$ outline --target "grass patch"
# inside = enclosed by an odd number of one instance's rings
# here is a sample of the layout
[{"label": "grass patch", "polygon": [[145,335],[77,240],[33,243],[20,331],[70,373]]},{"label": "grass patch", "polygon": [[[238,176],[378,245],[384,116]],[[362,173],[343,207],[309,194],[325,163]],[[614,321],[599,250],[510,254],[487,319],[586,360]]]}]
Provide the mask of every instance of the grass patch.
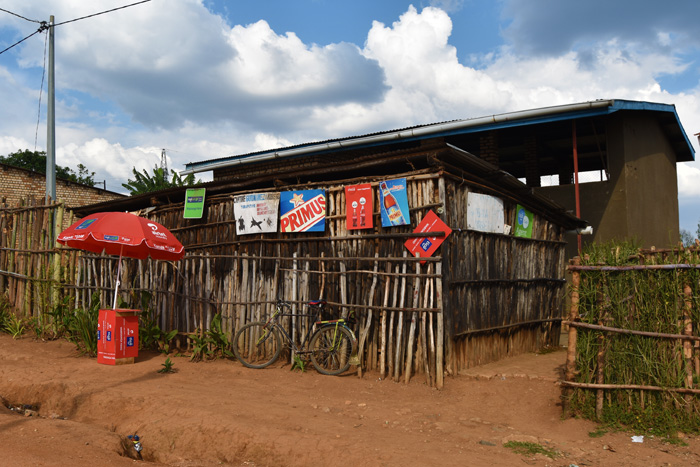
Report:
[{"label": "grass patch", "polygon": [[556,451],[545,447],[537,443],[527,442],[509,441],[504,444],[504,447],[508,448],[514,451],[515,453],[523,455],[531,455],[541,454],[553,459],[560,455]]}]

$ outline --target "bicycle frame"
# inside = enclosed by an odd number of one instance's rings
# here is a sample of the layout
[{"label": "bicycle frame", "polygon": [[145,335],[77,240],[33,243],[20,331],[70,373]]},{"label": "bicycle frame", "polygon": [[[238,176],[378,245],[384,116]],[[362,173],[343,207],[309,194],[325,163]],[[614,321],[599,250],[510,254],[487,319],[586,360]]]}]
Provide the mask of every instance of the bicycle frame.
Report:
[{"label": "bicycle frame", "polygon": [[[307,348],[310,339],[317,327],[335,324],[336,333],[338,326],[342,326],[349,331],[353,339],[353,345],[356,345],[357,340],[353,331],[346,325],[347,321],[343,318],[332,320],[321,320],[323,310],[325,306],[326,302],[322,300],[309,302],[306,307],[316,307],[318,311],[314,314],[306,313],[284,313],[282,307],[290,308],[292,306],[287,302],[278,300],[275,312],[266,322],[266,326],[271,326],[279,330],[289,344],[290,348],[294,354],[309,354],[313,351]],[[284,316],[295,317],[311,317],[315,318],[312,326],[309,326],[300,344],[298,346],[292,337],[279,322],[279,318]],[[333,345],[336,345],[337,334],[333,336]]]}]

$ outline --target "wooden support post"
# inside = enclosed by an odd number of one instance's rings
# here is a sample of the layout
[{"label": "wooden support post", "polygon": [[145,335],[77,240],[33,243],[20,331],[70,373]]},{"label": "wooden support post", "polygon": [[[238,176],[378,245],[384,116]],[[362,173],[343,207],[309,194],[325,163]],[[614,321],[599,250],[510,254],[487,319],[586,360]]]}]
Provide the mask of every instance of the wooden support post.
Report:
[{"label": "wooden support post", "polygon": [[[684,335],[693,336],[692,323],[692,290],[689,284],[686,283],[683,288],[684,298]],[[683,349],[685,364],[685,370],[686,374],[685,383],[686,388],[693,388],[693,344],[688,340],[683,340]],[[686,408],[690,413],[692,410],[692,406],[693,398],[690,394],[685,395]]]},{"label": "wooden support post", "polygon": [[[409,331],[408,340],[406,348],[405,371],[404,379],[406,384],[408,384],[410,380],[412,369],[412,363],[414,340],[417,317],[417,311],[412,311],[411,320]],[[418,276],[420,273],[420,262],[415,262],[416,272],[416,277],[414,278],[413,297],[412,305],[414,309],[418,309],[420,293],[420,277]]]},{"label": "wooden support post", "polygon": [[[358,368],[358,376],[362,378],[362,372],[363,368],[362,361],[364,353],[364,347],[372,321],[373,314],[371,308],[370,308],[365,319],[365,324],[360,333],[357,356],[360,361]],[[373,278],[369,293],[368,303],[369,307],[373,304],[374,297],[374,293],[378,279],[377,275],[378,265],[378,261],[374,261]],[[375,258],[378,258],[379,252],[375,253]]]},{"label": "wooden support post", "polygon": [[383,308],[381,314],[381,331],[380,364],[380,378],[383,379],[386,377],[386,366],[387,344],[387,309],[390,291],[391,277],[390,275],[391,271],[391,263],[387,262],[386,268],[387,270],[387,275],[385,281],[385,287],[383,304]]},{"label": "wooden support post", "polygon": [[[565,380],[568,382],[574,382],[576,371],[576,358],[577,330],[575,326],[569,326]],[[572,272],[572,282],[570,306],[569,321],[574,322],[579,319],[579,299],[580,273],[577,269]],[[573,391],[569,386],[563,392],[563,410],[566,417],[570,416],[570,398]],[[580,265],[580,257],[575,257],[572,261],[575,266]]]},{"label": "wooden support post", "polygon": [[436,356],[436,386],[438,389],[442,389],[444,382],[444,318],[442,282],[442,263],[436,263],[436,302],[438,310],[437,319],[437,334],[436,339],[437,343]]},{"label": "wooden support post", "polygon": [[[400,378],[401,359],[403,324],[403,311],[399,311],[398,316],[395,342],[396,348],[395,347],[394,372],[394,381],[398,382]],[[405,261],[402,266],[401,281],[401,287],[399,299],[399,308],[403,310],[405,302],[406,274],[407,265]],[[404,250],[404,258],[408,253]]]}]

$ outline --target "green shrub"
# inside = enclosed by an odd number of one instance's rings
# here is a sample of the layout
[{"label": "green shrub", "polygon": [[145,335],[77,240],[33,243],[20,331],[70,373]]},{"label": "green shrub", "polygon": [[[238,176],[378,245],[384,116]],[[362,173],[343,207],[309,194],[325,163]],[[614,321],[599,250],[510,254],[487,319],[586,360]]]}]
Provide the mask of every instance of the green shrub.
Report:
[{"label": "green shrub", "polygon": [[99,293],[95,292],[92,296],[90,305],[88,309],[75,309],[68,323],[68,340],[75,344],[80,353],[93,357],[97,355],[97,333],[100,304],[100,300]]}]

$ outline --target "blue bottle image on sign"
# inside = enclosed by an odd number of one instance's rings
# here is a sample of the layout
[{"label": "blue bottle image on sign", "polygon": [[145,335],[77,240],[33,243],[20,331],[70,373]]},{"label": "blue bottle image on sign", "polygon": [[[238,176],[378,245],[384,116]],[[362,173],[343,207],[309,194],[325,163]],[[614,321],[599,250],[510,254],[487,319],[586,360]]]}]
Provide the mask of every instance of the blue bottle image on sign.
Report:
[{"label": "blue bottle image on sign", "polygon": [[[386,181],[380,182],[380,188],[382,195],[382,205],[390,226],[398,226],[407,224],[406,220],[401,210],[399,203],[388,186]],[[386,223],[382,223],[386,226]]]}]

